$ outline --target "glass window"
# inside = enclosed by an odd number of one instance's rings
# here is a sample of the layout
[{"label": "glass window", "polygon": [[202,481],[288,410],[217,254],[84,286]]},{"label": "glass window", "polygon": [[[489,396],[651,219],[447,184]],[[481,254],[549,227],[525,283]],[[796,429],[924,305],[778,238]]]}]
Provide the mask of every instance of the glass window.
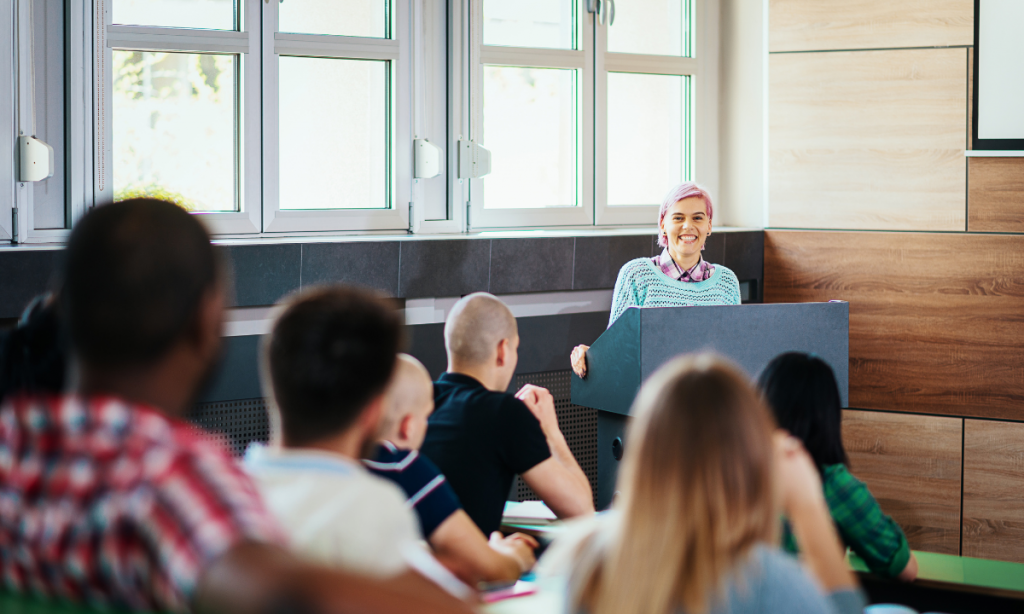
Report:
[{"label": "glass window", "polygon": [[389,207],[389,147],[390,135],[389,102],[390,62],[384,61],[281,57],[279,61],[280,141],[280,209],[357,209]]},{"label": "glass window", "polygon": [[608,145],[608,205],[659,205],[668,189],[685,179],[684,165],[689,139],[688,107],[688,76],[617,73],[608,73],[608,118],[607,123]]},{"label": "glass window", "polygon": [[288,0],[280,3],[279,14],[279,28],[280,32],[381,38],[389,38],[389,2],[385,0]]},{"label": "glass window", "polygon": [[484,32],[482,41],[485,45],[563,49],[573,49],[575,45],[575,2],[564,0],[484,0],[483,5]]},{"label": "glass window", "polygon": [[618,0],[615,4],[615,22],[608,27],[608,51],[618,53],[678,56],[691,56],[690,23],[693,13],[691,0]]},{"label": "glass window", "polygon": [[579,173],[578,164],[579,136],[576,86],[577,70],[485,66],[483,80],[483,144],[492,154],[492,172],[484,178],[486,197],[485,207],[489,209],[510,208],[537,208],[559,206],[574,206],[578,204]]},{"label": "glass window", "polygon": [[114,51],[112,104],[114,193],[115,200],[147,195],[171,199],[196,212],[233,211],[238,210],[237,177],[239,143],[238,128],[238,55]]},{"label": "glass window", "polygon": [[235,0],[113,0],[112,11],[112,20],[114,24],[200,29],[237,30],[236,9]]}]

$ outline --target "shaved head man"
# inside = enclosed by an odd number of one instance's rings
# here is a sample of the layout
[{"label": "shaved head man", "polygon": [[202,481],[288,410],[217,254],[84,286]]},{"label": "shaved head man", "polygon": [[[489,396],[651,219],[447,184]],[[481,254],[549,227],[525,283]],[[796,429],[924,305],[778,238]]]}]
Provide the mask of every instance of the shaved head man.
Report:
[{"label": "shaved head man", "polygon": [[[465,297],[454,306],[446,322],[444,333],[446,350],[449,358],[449,372],[453,362],[458,365],[473,366],[483,365],[490,359],[492,353],[505,341],[515,350],[519,342],[517,322],[508,307],[493,295],[486,293],[475,293]],[[510,375],[514,372],[516,360],[512,360]],[[518,357],[514,350],[512,357]]]},{"label": "shaved head man", "polygon": [[408,450],[418,450],[426,434],[427,420],[434,408],[432,381],[428,371],[419,360],[407,354],[399,354],[393,376],[386,392],[384,412],[380,429],[382,439],[389,441],[400,448]]},{"label": "shaved head man", "polygon": [[486,535],[499,528],[506,498],[515,475],[519,474],[561,519],[593,512],[592,492],[588,480],[569,450],[558,424],[552,396],[546,389],[528,385],[514,395],[506,393],[517,366],[519,339],[515,317],[504,303],[490,293],[475,293],[460,299],[449,315],[444,330],[449,369],[434,385],[435,410],[430,418],[422,450],[443,472],[470,517]]},{"label": "shaved head man", "polygon": [[504,538],[500,533],[492,534],[489,541],[461,507],[457,497],[441,472],[430,460],[418,453],[427,429],[427,421],[434,408],[433,385],[428,371],[416,358],[400,353],[385,396],[385,405],[381,433],[382,440],[373,458],[364,462],[372,472],[395,483],[406,493],[408,504],[419,517],[421,530],[439,561],[466,583],[474,586],[481,582],[513,581],[533,566],[535,559],[533,551],[538,545],[534,538],[517,533]]}]

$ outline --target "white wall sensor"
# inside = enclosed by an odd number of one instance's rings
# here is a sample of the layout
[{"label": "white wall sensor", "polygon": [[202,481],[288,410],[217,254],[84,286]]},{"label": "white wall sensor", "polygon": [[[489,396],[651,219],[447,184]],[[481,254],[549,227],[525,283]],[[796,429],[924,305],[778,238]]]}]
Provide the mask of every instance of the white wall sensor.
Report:
[{"label": "white wall sensor", "polygon": [[54,150],[50,145],[36,138],[22,135],[19,139],[19,182],[34,182],[46,180],[54,175]]},{"label": "white wall sensor", "polygon": [[441,164],[443,153],[441,148],[431,143],[425,139],[416,139],[414,142],[414,177],[426,179],[437,176],[441,171]]}]

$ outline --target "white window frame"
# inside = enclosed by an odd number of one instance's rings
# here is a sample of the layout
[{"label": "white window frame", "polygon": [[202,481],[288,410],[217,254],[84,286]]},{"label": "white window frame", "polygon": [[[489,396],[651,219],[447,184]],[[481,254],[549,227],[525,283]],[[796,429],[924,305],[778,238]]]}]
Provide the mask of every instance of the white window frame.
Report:
[{"label": "white window frame", "polygon": [[11,241],[14,233],[13,216],[15,198],[16,162],[14,154],[17,131],[16,126],[16,109],[15,98],[19,88],[16,65],[18,55],[16,51],[16,33],[18,32],[15,13],[16,2],[9,2],[4,4],[0,10],[0,139],[5,144],[0,149],[0,204],[0,241]]},{"label": "white window frame", "polygon": [[521,209],[489,209],[485,207],[486,196],[483,178],[469,180],[470,186],[469,223],[472,229],[542,226],[573,226],[593,224],[593,174],[594,170],[593,145],[594,106],[590,101],[594,99],[593,41],[592,17],[586,12],[586,0],[576,0],[576,16],[577,48],[573,50],[487,46],[483,44],[483,0],[470,0],[471,33],[470,49],[470,134],[473,141],[487,146],[483,129],[483,69],[485,65],[514,66],[534,68],[576,69],[578,74],[577,109],[581,137],[577,160],[578,183],[580,187],[576,206]]},{"label": "white window frame", "polygon": [[[609,72],[622,72],[689,76],[692,93],[689,106],[691,131],[690,138],[689,176],[717,194],[718,180],[718,113],[718,12],[709,8],[707,0],[694,0],[692,57],[611,53],[607,51],[608,27],[607,19],[608,0],[601,0],[602,15],[587,13],[587,0],[577,0],[579,16],[579,42],[577,51],[491,47],[482,45],[483,25],[481,0],[468,0],[472,22],[468,43],[470,52],[472,136],[474,141],[481,141],[482,105],[481,77],[483,64],[496,64],[561,68],[582,65],[583,143],[582,149],[583,181],[579,211],[567,215],[569,207],[544,209],[484,209],[483,202],[485,198],[479,178],[471,180],[470,229],[598,225],[603,226],[649,226],[657,217],[658,205],[610,206],[607,201],[607,76]],[[576,65],[568,58],[577,53]]]},{"label": "white window frame", "polygon": [[[283,233],[316,230],[339,231],[362,230],[405,230],[409,228],[410,181],[412,173],[411,102],[410,19],[409,0],[393,0],[391,39],[283,33],[278,32],[279,2],[271,2],[266,5],[263,36],[264,86],[263,93],[265,158],[268,162],[264,166],[264,232]],[[344,59],[386,60],[390,61],[391,95],[390,119],[391,123],[389,208],[383,209],[280,210],[280,165],[268,163],[279,160],[279,100],[278,95],[279,56],[297,56]]]},{"label": "white window frame", "polygon": [[[680,76],[688,76],[693,94],[684,104],[684,112],[689,115],[688,122],[694,131],[699,124],[696,120],[696,95],[702,88],[698,81],[701,74],[700,64],[705,54],[699,45],[704,38],[700,22],[702,15],[703,1],[694,0],[694,24],[692,46],[693,57],[685,57],[620,53],[608,52],[608,40],[609,28],[615,26],[607,22],[607,16],[596,28],[596,82],[595,113],[596,174],[600,179],[595,184],[595,224],[600,225],[627,225],[641,223],[645,225],[657,219],[660,203],[652,205],[627,205],[613,206],[608,203],[608,130],[608,74],[612,72]],[[683,160],[684,168],[683,180],[695,178],[694,169],[697,153],[695,133],[691,131],[688,144],[689,156]]]},{"label": "white window frame", "polygon": [[260,125],[260,70],[259,35],[261,11],[261,0],[239,0],[238,8],[241,12],[238,31],[228,31],[174,28],[112,24],[112,0],[94,0],[104,24],[97,42],[94,67],[97,141],[94,146],[96,160],[94,193],[97,203],[113,199],[112,56],[114,50],[169,52],[236,54],[239,80],[236,90],[241,102],[238,133],[241,137],[237,182],[239,211],[198,213],[213,234],[243,234],[259,232],[261,223],[261,194],[259,180],[262,163]]}]

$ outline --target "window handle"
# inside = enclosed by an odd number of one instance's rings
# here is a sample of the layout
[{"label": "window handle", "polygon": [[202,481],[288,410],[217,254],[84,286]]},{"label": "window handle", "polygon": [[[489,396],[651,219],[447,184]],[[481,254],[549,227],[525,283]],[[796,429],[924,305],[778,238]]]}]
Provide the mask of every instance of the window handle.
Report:
[{"label": "window handle", "polygon": [[614,23],[616,13],[615,6],[615,0],[606,0],[606,20],[608,25],[612,26]]},{"label": "window handle", "polygon": [[600,21],[601,7],[601,0],[587,0],[587,12],[592,14],[596,14]]}]

